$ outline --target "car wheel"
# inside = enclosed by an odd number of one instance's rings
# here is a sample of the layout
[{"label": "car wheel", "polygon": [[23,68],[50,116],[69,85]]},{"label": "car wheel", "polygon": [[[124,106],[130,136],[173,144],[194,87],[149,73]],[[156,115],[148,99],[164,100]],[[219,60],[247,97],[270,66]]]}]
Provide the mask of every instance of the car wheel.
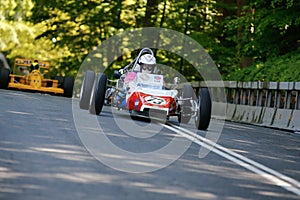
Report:
[{"label": "car wheel", "polygon": [[104,104],[106,88],[107,84],[107,76],[103,73],[99,73],[97,76],[96,82],[95,83],[91,101],[90,102],[89,110],[91,114],[94,114],[99,115],[101,112]]},{"label": "car wheel", "polygon": [[64,77],[62,76],[56,76],[55,75],[54,80],[58,80],[58,86],[59,88],[63,88],[64,81]]},{"label": "car wheel", "polygon": [[[183,104],[181,106],[180,117],[178,118],[179,122],[184,124],[188,124],[191,118],[192,114],[192,105],[190,101],[183,101]],[[184,84],[182,91],[182,98],[190,98],[195,99],[195,94],[193,89],[191,85],[189,84],[185,85]]]},{"label": "car wheel", "polygon": [[95,78],[95,72],[93,71],[86,71],[82,82],[80,96],[80,101],[79,105],[81,109],[85,109],[85,110],[89,109],[89,107],[91,96],[92,91]]},{"label": "car wheel", "polygon": [[74,77],[68,76],[67,75],[64,79],[63,86],[64,92],[64,96],[67,97],[72,97],[73,91],[74,81]]},{"label": "car wheel", "polygon": [[9,78],[10,70],[6,68],[2,67],[0,67],[0,89],[6,89],[8,86],[9,82]]},{"label": "car wheel", "polygon": [[200,95],[198,98],[198,108],[199,106],[195,120],[195,124],[197,129],[200,130],[206,130],[208,127],[210,122],[211,116],[211,108],[212,104],[210,94],[208,88],[201,88]]},{"label": "car wheel", "polygon": [[130,118],[133,120],[138,120],[141,118],[134,112],[136,111],[130,110],[129,109]]}]

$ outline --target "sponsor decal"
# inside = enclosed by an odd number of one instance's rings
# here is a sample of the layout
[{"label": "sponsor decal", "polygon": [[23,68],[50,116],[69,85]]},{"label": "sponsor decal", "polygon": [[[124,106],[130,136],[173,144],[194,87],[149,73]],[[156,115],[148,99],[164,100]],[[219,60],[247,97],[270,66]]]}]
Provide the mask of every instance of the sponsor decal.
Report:
[{"label": "sponsor decal", "polygon": [[162,78],[161,76],[154,76],[154,82],[161,82]]},{"label": "sponsor decal", "polygon": [[134,105],[138,110],[139,100],[140,99],[136,99]]},{"label": "sponsor decal", "polygon": [[149,75],[144,73],[140,73],[139,76],[139,78],[143,81],[148,81],[150,79]]}]

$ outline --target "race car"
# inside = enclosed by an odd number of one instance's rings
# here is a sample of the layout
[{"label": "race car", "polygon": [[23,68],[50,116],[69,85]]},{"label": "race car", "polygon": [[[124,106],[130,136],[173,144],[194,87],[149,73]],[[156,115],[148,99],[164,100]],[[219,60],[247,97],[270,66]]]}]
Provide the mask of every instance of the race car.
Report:
[{"label": "race car", "polygon": [[44,78],[44,76],[49,70],[50,66],[50,62],[44,61],[39,62],[39,69],[30,70],[30,67],[34,60],[27,59],[17,58],[14,64],[14,69],[12,74],[9,69],[5,68],[0,68],[0,89],[14,89],[34,91],[47,93],[60,94],[66,97],[72,97],[74,82],[74,77],[69,76],[63,77],[58,77],[51,79]]},{"label": "race car", "polygon": [[[116,71],[114,77],[119,79],[116,82],[115,86],[108,86],[108,79],[105,73],[99,73],[95,77],[95,72],[90,70],[86,71],[81,86],[79,105],[81,109],[88,109],[90,113],[98,115],[100,114],[105,103],[122,110],[127,109],[133,119],[140,116],[158,120],[165,122],[172,116],[177,116],[179,123],[187,124],[192,117],[195,121],[196,128],[200,130],[206,130],[209,126],[211,115],[211,100],[208,88],[201,88],[199,96],[195,95],[194,90],[190,84],[184,84],[180,89],[177,76],[174,79],[174,86],[171,88],[167,88],[164,80],[164,76],[160,74],[152,74],[133,71],[137,62],[136,62],[145,52],[153,54],[150,48],[143,48],[140,52],[136,59],[122,70]],[[135,73],[134,79],[128,83],[126,83],[125,78],[131,74],[129,73]],[[121,75],[119,71],[125,72]]]}]

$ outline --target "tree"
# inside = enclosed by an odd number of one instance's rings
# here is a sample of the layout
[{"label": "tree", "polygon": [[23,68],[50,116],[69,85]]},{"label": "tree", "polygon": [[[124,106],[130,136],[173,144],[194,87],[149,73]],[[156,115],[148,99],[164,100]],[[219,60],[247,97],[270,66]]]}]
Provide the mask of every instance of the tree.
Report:
[{"label": "tree", "polygon": [[33,25],[25,20],[32,14],[31,11],[33,4],[31,0],[25,0],[21,2],[16,0],[6,0],[1,2],[0,13],[0,19],[1,17],[0,26],[0,47],[1,51],[5,51],[7,52],[13,49],[14,47],[22,45],[22,42],[27,39],[34,39],[34,30]]},{"label": "tree", "polygon": [[[299,37],[296,33],[300,31],[300,17],[298,13],[300,9],[300,3],[288,0],[271,0],[267,1],[262,0],[258,1],[249,1],[249,4],[244,6],[243,11],[244,15],[229,22],[228,27],[231,29],[236,29],[240,27],[241,37],[240,47],[241,56],[251,57],[257,60],[265,61],[267,58],[271,58],[288,53],[297,49],[299,45]],[[251,8],[252,12],[246,12]]]},{"label": "tree", "polygon": [[58,49],[55,48],[53,42],[47,38],[43,37],[37,39],[37,36],[46,31],[45,22],[34,23],[29,20],[32,16],[33,13],[32,10],[34,7],[34,2],[31,0],[25,0],[21,1],[13,0],[4,1],[0,9],[0,16],[2,20],[0,22],[0,51],[3,51],[11,61],[10,63],[13,63],[13,60],[17,57],[27,58],[31,59],[48,60],[46,61],[54,60],[60,57]]},{"label": "tree", "polygon": [[[251,0],[242,6],[241,15],[234,18],[228,19],[226,26],[227,30],[227,33],[231,33],[238,29],[241,37],[235,37],[231,34],[230,38],[237,44],[237,56],[239,59],[246,58],[253,58],[253,63],[250,68],[246,68],[235,73],[231,73],[231,79],[240,80],[255,80],[266,81],[264,80],[280,81],[284,80],[289,81],[293,80],[296,81],[294,74],[288,69],[283,71],[281,67],[290,68],[294,68],[299,50],[299,35],[297,34],[300,30],[300,16],[297,14],[300,9],[300,3],[292,0],[270,0],[266,1],[262,0],[257,1]],[[274,67],[271,63],[276,64]]]}]

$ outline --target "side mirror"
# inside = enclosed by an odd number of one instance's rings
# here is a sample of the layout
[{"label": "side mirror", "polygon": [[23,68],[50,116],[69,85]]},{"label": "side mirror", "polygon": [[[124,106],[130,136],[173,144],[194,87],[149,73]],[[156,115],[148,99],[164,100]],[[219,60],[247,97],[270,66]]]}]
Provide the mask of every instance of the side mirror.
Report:
[{"label": "side mirror", "polygon": [[175,84],[173,85],[179,85],[180,83],[180,78],[178,77],[174,77],[173,83]]},{"label": "side mirror", "polygon": [[120,78],[122,74],[117,70],[114,70],[114,78],[119,79]]}]

